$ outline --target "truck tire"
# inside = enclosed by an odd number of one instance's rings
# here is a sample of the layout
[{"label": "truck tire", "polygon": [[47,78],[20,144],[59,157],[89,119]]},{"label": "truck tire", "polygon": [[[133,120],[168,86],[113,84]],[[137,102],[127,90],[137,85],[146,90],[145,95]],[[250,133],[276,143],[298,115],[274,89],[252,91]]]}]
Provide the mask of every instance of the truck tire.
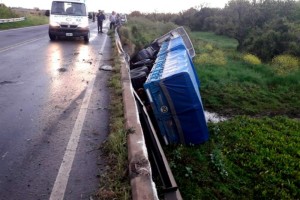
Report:
[{"label": "truck tire", "polygon": [[49,33],[49,37],[51,41],[52,41],[56,40],[56,36]]},{"label": "truck tire", "polygon": [[136,72],[130,72],[131,78],[131,82],[134,89],[134,90],[138,90],[139,88],[143,88],[143,84],[144,84],[147,78],[147,76],[146,72],[142,71],[138,71]]},{"label": "truck tire", "polygon": [[132,73],[145,72],[147,76],[149,74],[149,70],[147,66],[140,66],[142,67],[138,67],[130,70],[130,73]]},{"label": "truck tire", "polygon": [[89,32],[87,36],[84,36],[84,40],[87,44],[89,41],[90,33]]}]

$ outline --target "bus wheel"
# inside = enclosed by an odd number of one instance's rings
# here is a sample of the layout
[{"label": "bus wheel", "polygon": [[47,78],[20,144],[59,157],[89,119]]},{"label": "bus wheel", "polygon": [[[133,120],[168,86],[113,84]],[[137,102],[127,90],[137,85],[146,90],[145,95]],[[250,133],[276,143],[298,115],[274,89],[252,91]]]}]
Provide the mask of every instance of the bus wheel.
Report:
[{"label": "bus wheel", "polygon": [[56,38],[56,36],[51,34],[49,34],[49,37],[51,41],[54,41]]}]

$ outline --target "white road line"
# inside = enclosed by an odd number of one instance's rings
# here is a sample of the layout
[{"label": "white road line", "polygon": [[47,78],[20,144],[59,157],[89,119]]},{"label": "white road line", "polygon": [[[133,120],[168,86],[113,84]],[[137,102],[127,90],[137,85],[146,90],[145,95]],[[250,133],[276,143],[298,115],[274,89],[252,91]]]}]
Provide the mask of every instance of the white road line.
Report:
[{"label": "white road line", "polygon": [[[63,159],[52,190],[50,197],[50,200],[63,200],[71,170],[72,166],[75,156],[83,126],[88,108],[89,103],[92,93],[94,85],[95,80],[95,76],[90,82],[87,88],[81,107],[74,126],[67,146]],[[105,44],[107,39],[107,35],[105,35],[104,41],[101,48],[101,52],[103,52]]]},{"label": "white road line", "polygon": [[5,157],[6,157],[8,153],[7,151],[4,155],[3,153],[2,159],[3,161]]},{"label": "white road line", "polygon": [[16,28],[4,30],[1,30],[0,33],[5,32],[13,31],[12,32],[19,30],[28,29],[33,29],[37,27],[48,26],[50,25],[48,24],[44,24],[44,25],[30,26],[28,27]]},{"label": "white road line", "polygon": [[46,37],[43,37],[45,36],[38,38],[36,38],[31,40],[27,40],[23,42],[19,43],[9,46],[5,47],[0,49],[0,53],[1,53],[10,49],[11,49],[25,45],[39,40]]}]

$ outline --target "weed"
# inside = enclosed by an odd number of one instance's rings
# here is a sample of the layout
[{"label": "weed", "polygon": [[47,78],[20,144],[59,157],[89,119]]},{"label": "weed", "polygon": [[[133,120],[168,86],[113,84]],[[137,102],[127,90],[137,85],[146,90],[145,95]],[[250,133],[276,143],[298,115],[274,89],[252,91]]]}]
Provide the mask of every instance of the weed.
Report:
[{"label": "weed", "polygon": [[[241,54],[231,49],[235,44],[232,40],[226,39],[227,46],[215,44],[215,41],[222,43],[223,37],[218,38],[218,36],[207,33],[192,33],[193,41],[196,41],[196,51],[197,55],[194,61],[195,67],[201,82],[201,91],[204,107],[207,109],[220,114],[232,116],[232,115],[245,114],[254,116],[261,115],[270,115],[283,114],[294,117],[300,117],[300,78],[300,69],[287,74],[284,76],[278,75],[274,67],[267,64],[262,64],[256,65],[245,62]],[[218,49],[218,45],[222,47],[224,51],[220,50],[224,53],[215,56],[214,52]],[[209,42],[213,47],[213,52],[208,52],[205,48]],[[227,63],[221,66],[222,62],[215,62],[215,58],[223,58]],[[229,40],[232,43],[230,46]],[[251,58],[253,63],[253,56]]]},{"label": "weed", "polygon": [[225,49],[231,51],[235,51],[237,47],[238,43],[236,40],[225,36],[220,36],[210,32],[193,32],[189,35],[193,38],[201,38],[201,41],[208,43],[209,43],[217,48],[221,49]]},{"label": "weed", "polygon": [[186,170],[185,177],[192,177],[193,173],[192,168],[190,167],[185,167]]},{"label": "weed", "polygon": [[131,17],[129,18],[128,19],[128,23],[124,26],[121,27],[120,31],[122,43],[126,46],[128,46],[128,54],[132,55],[143,48],[147,45],[151,43],[154,39],[168,32],[176,27],[173,23],[154,22],[142,17]]},{"label": "weed", "polygon": [[223,51],[219,50],[212,50],[212,52],[210,53],[203,53],[199,55],[197,55],[195,59],[195,63],[200,64],[206,64],[218,66],[224,66],[227,62],[225,57]]},{"label": "weed", "polygon": [[[131,199],[130,190],[130,186],[128,178],[126,171],[128,165],[127,158],[127,146],[126,142],[127,132],[124,126],[124,117],[122,99],[122,91],[120,69],[120,64],[119,57],[114,40],[112,39],[114,58],[113,62],[114,68],[114,73],[109,81],[108,85],[111,89],[110,117],[110,132],[107,140],[102,147],[107,159],[107,168],[102,174],[100,178],[100,187],[96,195],[97,199]],[[112,38],[114,35],[112,31],[108,33]]]},{"label": "weed", "polygon": [[[300,166],[299,158],[300,140],[299,134],[300,124],[299,120],[292,120],[285,117],[263,118],[256,119],[244,116],[240,116],[217,124],[209,123],[209,130],[218,130],[218,134],[211,134],[210,140],[206,143],[202,145],[191,147],[177,146],[171,146],[165,147],[165,152],[170,163],[173,163],[171,167],[184,199],[260,199],[264,198],[273,199],[296,199],[299,195],[299,174],[298,170]],[[178,155],[180,151],[180,158]]]},{"label": "weed", "polygon": [[214,168],[220,173],[220,175],[224,178],[228,177],[228,173],[225,168],[225,166],[222,160],[223,159],[222,156],[223,158],[222,152],[218,149],[214,149],[210,155],[211,160],[211,164],[212,163]]},{"label": "weed", "polygon": [[213,46],[209,43],[207,43],[204,47],[205,51],[208,52],[212,52],[213,50]]},{"label": "weed", "polygon": [[274,67],[276,72],[280,75],[286,75],[299,69],[300,69],[300,62],[298,58],[294,56],[288,55],[281,55],[274,57],[272,60],[272,64]]},{"label": "weed", "polygon": [[248,53],[249,54],[246,54],[243,56],[243,60],[247,63],[255,65],[257,65],[261,64],[261,60],[256,56]]},{"label": "weed", "polygon": [[4,6],[0,6],[0,19],[12,18],[16,18],[20,16],[18,14],[14,12],[10,9]]}]

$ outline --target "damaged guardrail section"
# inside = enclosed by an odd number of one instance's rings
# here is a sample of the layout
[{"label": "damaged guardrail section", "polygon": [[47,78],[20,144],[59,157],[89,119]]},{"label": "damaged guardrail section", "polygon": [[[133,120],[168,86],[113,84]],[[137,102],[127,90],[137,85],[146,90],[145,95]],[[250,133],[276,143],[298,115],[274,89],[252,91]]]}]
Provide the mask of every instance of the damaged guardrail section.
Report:
[{"label": "damaged guardrail section", "polygon": [[115,30],[116,45],[120,54],[123,59],[121,70],[123,94],[124,111],[125,115],[126,123],[126,129],[131,130],[127,137],[128,154],[129,166],[129,172],[132,195],[132,200],[138,200],[142,199],[147,200],[154,200],[158,199],[157,193],[156,189],[155,184],[152,179],[152,173],[145,142],[142,129],[141,124],[139,120],[138,110],[133,93],[130,77],[128,64],[126,60],[126,55],[123,50],[117,30]]},{"label": "damaged guardrail section", "polygon": [[25,19],[25,17],[19,17],[21,18],[16,18],[4,19],[0,19],[0,24],[5,23],[16,22],[20,21],[24,21]]}]

